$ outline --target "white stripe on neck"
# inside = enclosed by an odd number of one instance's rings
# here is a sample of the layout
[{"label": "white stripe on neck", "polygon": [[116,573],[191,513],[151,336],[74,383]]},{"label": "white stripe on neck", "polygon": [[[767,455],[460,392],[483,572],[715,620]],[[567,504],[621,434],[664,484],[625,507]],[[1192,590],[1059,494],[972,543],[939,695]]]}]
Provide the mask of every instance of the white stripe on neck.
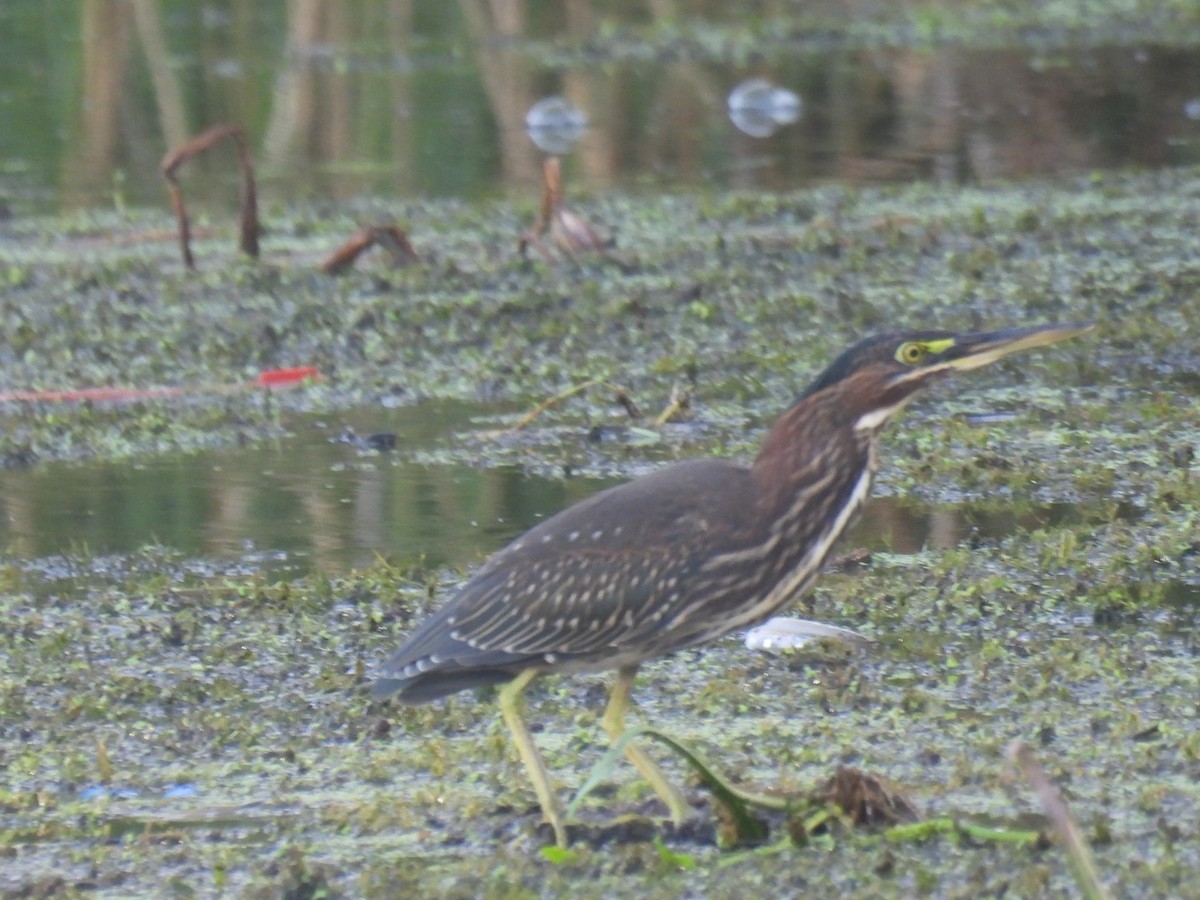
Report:
[{"label": "white stripe on neck", "polygon": [[863,414],[854,422],[854,431],[872,433],[878,431],[887,421],[907,404],[913,395],[909,395],[897,403],[889,407],[880,407]]}]

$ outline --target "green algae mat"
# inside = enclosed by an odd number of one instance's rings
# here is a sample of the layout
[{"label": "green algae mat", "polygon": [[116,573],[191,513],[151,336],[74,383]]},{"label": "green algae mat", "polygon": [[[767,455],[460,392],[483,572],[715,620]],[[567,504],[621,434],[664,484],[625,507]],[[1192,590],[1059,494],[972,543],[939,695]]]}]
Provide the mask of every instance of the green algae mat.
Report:
[{"label": "green algae mat", "polygon": [[[860,827],[837,813],[808,829],[769,814],[758,845],[731,847],[729,819],[682,758],[658,742],[646,746],[685,787],[697,819],[679,831],[662,825],[653,797],[628,767],[616,765],[580,803],[575,847],[546,855],[535,801],[490,697],[464,694],[430,707],[373,704],[365,689],[374,667],[479,559],[446,568],[387,558],[359,571],[319,571],[289,580],[156,546],[120,557],[3,558],[0,577],[0,889],[10,896],[729,896],[1074,896],[1078,882],[1033,790],[1004,760],[1011,742],[1024,741],[1063,796],[1113,896],[1188,896],[1200,875],[1200,685],[1195,624],[1200,603],[1200,257],[1200,171],[1180,169],[976,187],[818,188],[798,192],[576,197],[572,208],[614,242],[610,256],[522,260],[515,251],[534,204],[360,203],[330,209],[265,209],[261,262],[236,258],[231,225],[196,243],[197,272],[182,269],[163,209],[0,223],[1,391],[41,391],[103,386],[184,388],[109,402],[7,401],[0,412],[0,459],[19,472],[56,459],[85,464],[272,441],[286,451],[297,416],[445,398],[481,404],[510,426],[522,411],[592,381],[516,431],[461,429],[419,453],[422,464],[515,465],[553,478],[628,477],[668,460],[716,454],[748,461],[773,417],[832,356],[861,335],[894,326],[968,328],[1094,319],[1092,335],[961,378],[917,401],[886,434],[876,495],[1013,513],[1013,527],[998,535],[965,533],[947,550],[878,547],[824,578],[803,614],[872,636],[870,648],[761,654],[733,639],[647,665],[638,683],[638,719],[691,748],[737,789],[780,798],[820,795],[841,767],[868,773],[934,826]],[[548,679],[530,692],[529,721],[566,798],[602,763],[603,676]],[[421,259],[397,270],[370,256],[337,279],[316,271],[325,254],[362,223],[401,221]],[[323,377],[282,392],[238,388],[266,371],[313,366]],[[661,427],[652,421],[675,393],[690,407]],[[1072,514],[1028,525],[1022,512],[1050,505]]]}]

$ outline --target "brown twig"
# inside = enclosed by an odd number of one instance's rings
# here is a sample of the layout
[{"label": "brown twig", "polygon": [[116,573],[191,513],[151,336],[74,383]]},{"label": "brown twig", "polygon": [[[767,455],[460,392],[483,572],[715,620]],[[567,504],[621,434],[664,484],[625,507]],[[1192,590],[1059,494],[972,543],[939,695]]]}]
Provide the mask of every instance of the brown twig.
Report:
[{"label": "brown twig", "polygon": [[1014,741],[1006,750],[1006,761],[1034,790],[1045,814],[1063,846],[1076,881],[1083,895],[1090,900],[1108,900],[1111,896],[1101,881],[1090,847],[1070,813],[1063,797],[1034,756],[1032,749],[1021,741]]},{"label": "brown twig", "polygon": [[676,384],[672,388],[667,405],[653,423],[657,426],[664,425],[690,409],[690,392],[680,384]]},{"label": "brown twig", "polygon": [[231,124],[221,124],[212,127],[167,154],[159,166],[167,184],[172,206],[178,222],[180,246],[184,264],[188,269],[196,269],[190,245],[191,231],[183,196],[176,177],[178,168],[185,162],[230,136],[236,142],[242,174],[239,248],[253,259],[259,256],[259,225],[253,163],[243,130]]},{"label": "brown twig", "polygon": [[387,252],[394,268],[399,268],[419,260],[419,256],[411,244],[405,232],[396,225],[373,225],[365,226],[332,253],[320,266],[321,271],[330,275],[338,275],[350,268],[364,252],[374,246],[380,246]]},{"label": "brown twig", "polygon": [[592,387],[604,383],[597,379],[591,379],[563,391],[539,403],[505,432],[514,432],[525,428],[544,412],[564,401],[583,392]]},{"label": "brown twig", "polygon": [[601,379],[590,379],[562,391],[538,404],[508,428],[488,432],[483,436],[490,437],[513,433],[527,427],[543,413],[570,398],[576,396],[593,387],[605,387],[615,394],[617,401],[632,418],[640,414],[625,389]]},{"label": "brown twig", "polygon": [[538,217],[533,228],[539,235],[544,234],[550,225],[555,209],[561,206],[563,201],[563,196],[561,180],[561,163],[558,157],[551,156],[544,159],[542,168],[543,180],[543,187]]},{"label": "brown twig", "polygon": [[616,400],[622,407],[630,418],[636,421],[641,419],[644,416],[640,409],[629,395],[624,389],[617,389]]}]

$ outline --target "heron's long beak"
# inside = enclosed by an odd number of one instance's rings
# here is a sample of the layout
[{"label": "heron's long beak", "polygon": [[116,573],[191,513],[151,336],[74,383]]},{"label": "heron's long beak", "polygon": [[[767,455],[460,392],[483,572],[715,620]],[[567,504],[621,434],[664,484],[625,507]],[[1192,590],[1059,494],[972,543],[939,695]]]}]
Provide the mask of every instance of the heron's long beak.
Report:
[{"label": "heron's long beak", "polygon": [[937,362],[954,371],[968,371],[988,365],[1014,352],[1048,345],[1081,335],[1094,329],[1094,322],[1077,322],[1007,329],[959,335],[953,338],[952,345],[940,353]]}]

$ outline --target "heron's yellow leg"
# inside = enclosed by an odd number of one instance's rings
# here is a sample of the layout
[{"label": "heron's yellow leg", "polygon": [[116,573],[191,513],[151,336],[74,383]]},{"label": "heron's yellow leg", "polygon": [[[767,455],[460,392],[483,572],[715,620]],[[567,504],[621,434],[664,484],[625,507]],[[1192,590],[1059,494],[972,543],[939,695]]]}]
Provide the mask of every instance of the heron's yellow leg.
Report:
[{"label": "heron's yellow leg", "polygon": [[[667,807],[676,826],[682,825],[689,815],[689,807],[677,788],[669,782],[659,767],[634,743],[629,743],[624,752],[626,757],[639,771]],[[619,668],[602,721],[603,726],[610,740],[614,742],[625,732],[625,715],[629,705],[630,694],[638,669],[637,665]]]},{"label": "heron's yellow leg", "polygon": [[503,718],[512,736],[519,754],[526,768],[545,818],[553,829],[557,846],[564,849],[568,846],[566,830],[550,781],[550,777],[532,736],[521,717],[520,708],[523,691],[539,675],[539,670],[531,668],[524,671],[499,691],[499,703]]}]

